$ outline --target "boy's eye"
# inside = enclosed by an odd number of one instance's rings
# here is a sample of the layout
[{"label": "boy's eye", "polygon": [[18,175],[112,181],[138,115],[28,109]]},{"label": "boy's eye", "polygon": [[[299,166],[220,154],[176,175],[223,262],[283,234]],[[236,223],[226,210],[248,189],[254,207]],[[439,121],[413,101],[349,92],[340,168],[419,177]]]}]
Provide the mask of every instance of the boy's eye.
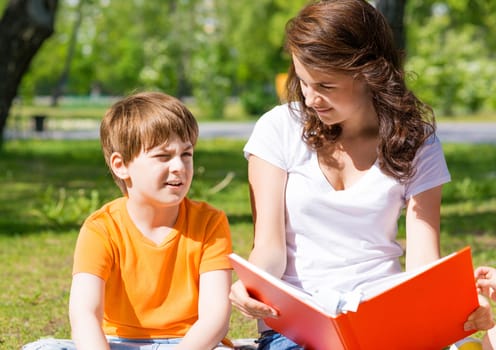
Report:
[{"label": "boy's eye", "polygon": [[170,158],[170,154],[160,153],[159,153],[154,156],[157,158],[168,159]]},{"label": "boy's eye", "polygon": [[185,157],[193,157],[193,153],[191,152],[184,152],[182,155]]}]

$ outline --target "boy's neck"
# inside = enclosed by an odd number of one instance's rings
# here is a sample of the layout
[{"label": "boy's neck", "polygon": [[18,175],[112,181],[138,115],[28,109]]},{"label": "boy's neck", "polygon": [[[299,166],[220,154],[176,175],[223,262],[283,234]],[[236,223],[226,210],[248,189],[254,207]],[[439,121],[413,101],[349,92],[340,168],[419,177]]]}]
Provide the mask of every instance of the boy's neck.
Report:
[{"label": "boy's neck", "polygon": [[174,226],[177,220],[179,214],[180,204],[168,206],[158,206],[142,203],[137,203],[128,199],[127,204],[127,211],[133,222],[143,235],[158,244],[160,244]]}]

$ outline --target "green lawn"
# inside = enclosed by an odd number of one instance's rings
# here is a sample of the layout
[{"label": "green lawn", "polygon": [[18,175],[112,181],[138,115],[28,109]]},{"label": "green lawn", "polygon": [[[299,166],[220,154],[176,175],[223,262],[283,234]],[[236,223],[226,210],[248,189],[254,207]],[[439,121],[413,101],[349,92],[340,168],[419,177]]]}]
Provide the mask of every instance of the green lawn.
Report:
[{"label": "green lawn", "polygon": [[[69,337],[67,306],[73,248],[80,223],[89,213],[103,203],[120,194],[107,171],[97,141],[62,141],[29,140],[25,141],[6,141],[0,155],[0,269],[0,349],[18,349],[22,344],[44,336]],[[460,145],[446,144],[445,150],[453,181],[445,186],[442,213],[442,250],[445,255],[468,244],[473,248],[474,264],[496,264],[496,145]],[[207,200],[227,212],[232,229],[234,250],[245,257],[251,248],[252,236],[251,218],[246,171],[246,162],[242,156],[243,141],[223,140],[200,140],[195,155],[196,174],[191,193],[191,198]],[[256,336],[255,322],[246,320],[235,311],[232,317],[230,336],[238,338]],[[230,179],[227,185],[219,190],[218,186],[225,178]],[[400,236],[404,236],[403,223],[400,227]]]}]

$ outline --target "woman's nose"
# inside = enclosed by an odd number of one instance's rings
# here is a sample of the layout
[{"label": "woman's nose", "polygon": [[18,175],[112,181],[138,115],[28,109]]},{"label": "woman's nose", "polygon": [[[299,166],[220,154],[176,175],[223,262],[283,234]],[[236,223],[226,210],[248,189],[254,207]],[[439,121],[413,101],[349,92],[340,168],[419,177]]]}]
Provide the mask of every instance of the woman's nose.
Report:
[{"label": "woman's nose", "polygon": [[308,107],[314,107],[316,104],[316,100],[320,98],[320,95],[313,89],[309,87],[308,87],[305,92],[305,103],[307,106]]}]

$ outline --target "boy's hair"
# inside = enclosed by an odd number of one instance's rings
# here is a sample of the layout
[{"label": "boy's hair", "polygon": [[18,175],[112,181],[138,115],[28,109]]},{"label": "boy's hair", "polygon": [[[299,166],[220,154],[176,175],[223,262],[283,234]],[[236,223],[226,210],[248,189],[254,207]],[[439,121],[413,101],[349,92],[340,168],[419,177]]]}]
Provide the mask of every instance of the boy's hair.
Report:
[{"label": "boy's hair", "polygon": [[178,137],[184,142],[189,141],[195,146],[199,132],[197,121],[185,105],[176,98],[160,92],[142,92],[128,96],[112,105],[110,109],[106,112],[100,126],[100,140],[103,153],[106,163],[109,168],[116,183],[125,195],[127,191],[125,182],[116,176],[112,170],[110,162],[112,153],[116,152],[120,153],[125,165],[132,161],[141,151],[145,151],[167,142],[173,137]]}]

